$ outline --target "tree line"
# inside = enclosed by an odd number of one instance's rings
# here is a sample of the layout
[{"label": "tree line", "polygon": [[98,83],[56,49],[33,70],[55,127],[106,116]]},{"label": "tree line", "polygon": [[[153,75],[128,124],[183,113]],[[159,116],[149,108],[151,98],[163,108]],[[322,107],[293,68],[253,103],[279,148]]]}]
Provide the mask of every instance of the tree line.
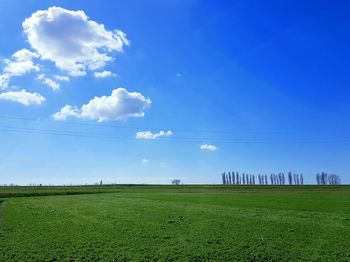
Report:
[{"label": "tree line", "polygon": [[316,175],[316,181],[318,185],[337,185],[341,184],[341,181],[339,176],[335,174],[328,174],[324,172],[320,172],[322,173]]},{"label": "tree line", "polygon": [[[264,174],[262,175],[260,174],[256,176],[252,174],[240,173],[232,171],[233,172],[222,172],[222,184],[227,185],[253,185],[257,184],[262,185],[304,185],[304,181],[303,174],[300,174],[289,172],[285,175],[284,173],[272,174],[268,175]],[[335,185],[340,184],[341,181],[339,176],[334,174],[328,174],[324,172],[316,175],[316,181],[318,185]]]}]

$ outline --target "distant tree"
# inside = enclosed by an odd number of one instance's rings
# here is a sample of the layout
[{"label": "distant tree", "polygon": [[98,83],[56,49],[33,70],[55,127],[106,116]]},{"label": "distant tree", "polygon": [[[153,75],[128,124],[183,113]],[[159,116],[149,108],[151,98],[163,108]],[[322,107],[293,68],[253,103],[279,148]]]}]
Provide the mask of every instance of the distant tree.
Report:
[{"label": "distant tree", "polygon": [[228,172],[229,180],[229,184],[232,184],[231,172]]},{"label": "distant tree", "polygon": [[235,173],[236,172],[232,171],[232,184],[236,184],[235,181]]},{"label": "distant tree", "polygon": [[268,185],[268,178],[266,174],[265,177],[265,184]]},{"label": "distant tree", "polygon": [[303,174],[300,174],[300,184],[303,185],[304,183]]},{"label": "distant tree", "polygon": [[179,185],[181,182],[181,180],[179,179],[173,179],[172,181],[172,185]]},{"label": "distant tree", "polygon": [[319,179],[320,179],[320,185],[325,185],[326,183],[326,173],[325,172],[321,172]]},{"label": "distant tree", "polygon": [[270,182],[272,186],[274,183],[273,174],[270,174]]},{"label": "distant tree", "polygon": [[326,185],[327,185],[328,179],[328,174],[324,172],[323,173],[323,184]]},{"label": "distant tree", "polygon": [[240,173],[236,172],[236,182],[239,186],[240,183],[239,178],[239,174]]},{"label": "distant tree", "polygon": [[103,183],[102,179],[100,182],[100,185],[104,184]]},{"label": "distant tree", "polygon": [[326,184],[326,180],[325,177],[326,179],[326,174],[323,172],[321,172],[321,184],[324,185]]},{"label": "distant tree", "polygon": [[294,172],[293,177],[293,184],[296,185],[296,174]]},{"label": "distant tree", "polygon": [[292,177],[292,173],[290,172],[289,171],[288,176],[289,185],[292,185],[293,184]]},{"label": "distant tree", "polygon": [[225,186],[226,182],[225,173],[224,171],[222,174],[222,184],[224,184]]},{"label": "distant tree", "polygon": [[242,174],[243,186],[245,183],[245,173]]},{"label": "distant tree", "polygon": [[337,185],[341,184],[340,177],[338,175],[334,174],[330,174],[328,177],[328,184],[333,185]]},{"label": "distant tree", "polygon": [[321,182],[320,178],[320,174],[317,173],[316,175],[316,179],[317,185],[320,185],[320,180]]}]

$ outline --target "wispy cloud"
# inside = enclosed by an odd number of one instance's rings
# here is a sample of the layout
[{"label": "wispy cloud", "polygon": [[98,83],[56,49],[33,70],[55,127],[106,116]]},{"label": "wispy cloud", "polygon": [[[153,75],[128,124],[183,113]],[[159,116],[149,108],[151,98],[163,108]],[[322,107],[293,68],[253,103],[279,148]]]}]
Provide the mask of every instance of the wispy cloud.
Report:
[{"label": "wispy cloud", "polygon": [[70,80],[70,79],[68,76],[64,76],[56,75],[54,76],[56,80],[61,81],[69,82]]},{"label": "wispy cloud", "polygon": [[173,135],[173,132],[171,130],[165,131],[162,130],[157,133],[153,133],[150,131],[140,131],[136,133],[136,138],[139,139],[156,139],[162,137],[168,137]]},{"label": "wispy cloud", "polygon": [[217,146],[210,144],[202,144],[200,147],[201,150],[214,151],[216,151],[218,149]]},{"label": "wispy cloud", "polygon": [[60,89],[60,84],[57,82],[51,79],[46,77],[44,74],[41,74],[36,77],[37,81],[38,80],[44,84],[48,86],[53,90],[56,91]]},{"label": "wispy cloud", "polygon": [[103,70],[105,71],[99,72],[94,72],[94,77],[96,78],[100,78],[115,77],[116,75],[117,74],[110,72],[112,71]]},{"label": "wispy cloud", "polygon": [[141,160],[142,164],[146,165],[149,164],[150,161],[147,159],[143,159]]}]

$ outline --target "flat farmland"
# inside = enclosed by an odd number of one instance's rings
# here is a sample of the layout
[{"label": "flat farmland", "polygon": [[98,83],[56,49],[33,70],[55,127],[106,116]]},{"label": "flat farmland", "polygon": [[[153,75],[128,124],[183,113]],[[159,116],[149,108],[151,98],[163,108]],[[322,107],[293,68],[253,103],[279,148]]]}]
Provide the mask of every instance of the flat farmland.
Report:
[{"label": "flat farmland", "polygon": [[346,186],[199,186],[138,186],[117,185],[111,186],[61,187],[0,187],[0,261],[350,261],[350,187]]}]

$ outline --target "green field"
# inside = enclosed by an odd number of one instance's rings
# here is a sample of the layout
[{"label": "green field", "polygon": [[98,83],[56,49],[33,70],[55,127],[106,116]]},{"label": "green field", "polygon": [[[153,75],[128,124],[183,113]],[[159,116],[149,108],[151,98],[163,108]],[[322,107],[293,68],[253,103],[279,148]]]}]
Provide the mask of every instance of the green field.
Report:
[{"label": "green field", "polygon": [[277,186],[98,186],[84,187],[0,187],[0,261],[209,261],[350,261],[350,187],[345,186],[329,187],[305,186],[299,187]]}]

